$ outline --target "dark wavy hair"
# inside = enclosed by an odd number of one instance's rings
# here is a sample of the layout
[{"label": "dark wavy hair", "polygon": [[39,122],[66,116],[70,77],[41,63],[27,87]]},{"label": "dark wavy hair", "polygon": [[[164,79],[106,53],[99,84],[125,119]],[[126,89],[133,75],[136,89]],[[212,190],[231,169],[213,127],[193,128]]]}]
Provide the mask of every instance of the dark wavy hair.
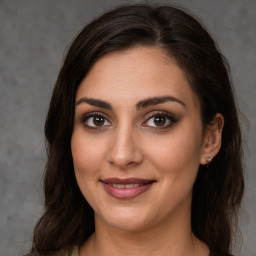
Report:
[{"label": "dark wavy hair", "polygon": [[70,142],[73,128],[75,99],[77,88],[94,63],[106,54],[138,45],[145,46],[157,46],[162,48],[167,55],[171,56],[186,73],[191,87],[200,101],[202,123],[204,128],[211,123],[216,113],[221,113],[226,121],[223,131],[221,150],[208,167],[200,166],[197,178],[194,185],[192,203],[192,230],[197,237],[208,245],[213,255],[221,256],[230,253],[232,245],[232,237],[236,228],[238,209],[240,205],[244,189],[241,144],[241,134],[228,63],[205,28],[190,14],[179,7],[171,6],[156,6],[140,4],[118,7],[104,14],[87,25],[78,35],[73,42],[67,54],[57,80],[53,93],[45,126],[45,133],[48,143],[48,159],[45,170],[44,182],[45,200],[45,211],[35,227],[32,248],[31,252],[36,252],[43,255],[62,249],[67,249],[74,245],[80,246],[94,231],[94,212],[80,191],[75,178]]}]

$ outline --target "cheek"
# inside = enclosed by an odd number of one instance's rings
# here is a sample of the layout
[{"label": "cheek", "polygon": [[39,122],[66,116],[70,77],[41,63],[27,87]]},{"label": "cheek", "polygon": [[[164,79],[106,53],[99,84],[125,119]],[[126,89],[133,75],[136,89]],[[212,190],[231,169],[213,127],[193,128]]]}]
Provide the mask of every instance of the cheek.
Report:
[{"label": "cheek", "polygon": [[101,168],[103,162],[104,154],[104,147],[102,141],[101,142],[93,140],[90,136],[86,136],[82,130],[76,129],[73,133],[71,141],[71,148],[73,160],[75,174],[78,185],[83,195],[90,205],[95,209],[96,209],[97,204],[95,204],[95,195],[98,184],[99,177]]},{"label": "cheek", "polygon": [[189,162],[193,160],[199,161],[200,151],[200,146],[195,140],[195,143],[192,143],[191,139],[183,137],[179,141],[177,138],[174,140],[168,140],[168,142],[164,142],[162,147],[160,148],[153,148],[153,149],[155,153],[156,159],[159,159],[159,161],[164,163],[165,162],[173,161],[173,165],[175,163],[179,165],[181,163],[185,163]]},{"label": "cheek", "polygon": [[179,205],[183,205],[182,201],[187,203],[185,205],[189,205],[192,195],[192,189],[197,175],[200,162],[200,148],[201,136],[191,136],[190,132],[183,129],[181,134],[175,133],[175,136],[169,136],[163,140],[158,141],[158,146],[152,147],[150,152],[151,162],[158,171],[161,184],[161,188],[159,192],[159,198],[161,194],[164,204],[170,207],[161,209],[163,212],[171,210]]},{"label": "cheek", "polygon": [[95,175],[97,175],[97,174],[100,169],[102,161],[103,163],[104,153],[104,147],[102,142],[100,143],[94,140],[90,139],[90,136],[85,136],[85,135],[78,132],[74,132],[71,141],[71,146],[74,168],[78,181],[78,183],[80,178],[86,177],[88,178],[83,181],[86,181],[91,178]]},{"label": "cheek", "polygon": [[201,135],[200,131],[196,134],[191,133],[191,130],[185,128],[178,131],[163,138],[157,139],[157,143],[151,143],[152,147],[148,147],[148,153],[151,157],[152,161],[159,169],[170,174],[178,174],[184,172],[188,173],[193,172],[197,172],[199,166],[201,149],[200,147],[201,143]]}]

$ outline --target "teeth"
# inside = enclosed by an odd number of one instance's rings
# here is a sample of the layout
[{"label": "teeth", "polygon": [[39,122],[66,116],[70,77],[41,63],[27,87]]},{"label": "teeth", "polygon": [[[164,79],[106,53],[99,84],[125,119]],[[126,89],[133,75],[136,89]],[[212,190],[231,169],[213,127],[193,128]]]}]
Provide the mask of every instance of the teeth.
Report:
[{"label": "teeth", "polygon": [[133,188],[134,186],[134,184],[129,184],[125,185],[125,188]]},{"label": "teeth", "polygon": [[125,188],[129,189],[130,188],[135,188],[139,186],[139,184],[111,184],[113,187],[118,188],[123,188],[121,189]]}]

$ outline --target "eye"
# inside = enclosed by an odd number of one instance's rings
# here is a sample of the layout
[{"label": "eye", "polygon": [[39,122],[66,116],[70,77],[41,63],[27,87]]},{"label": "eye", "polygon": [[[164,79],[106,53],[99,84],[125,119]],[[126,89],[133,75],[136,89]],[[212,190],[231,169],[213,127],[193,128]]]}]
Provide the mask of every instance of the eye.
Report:
[{"label": "eye", "polygon": [[111,124],[105,117],[99,114],[94,114],[90,113],[90,114],[83,117],[82,120],[82,121],[86,127],[93,129],[101,128],[106,126],[110,126]]},{"label": "eye", "polygon": [[172,124],[176,122],[176,119],[174,117],[169,114],[155,114],[144,122],[143,125],[144,126],[158,128],[166,128],[172,125]]}]

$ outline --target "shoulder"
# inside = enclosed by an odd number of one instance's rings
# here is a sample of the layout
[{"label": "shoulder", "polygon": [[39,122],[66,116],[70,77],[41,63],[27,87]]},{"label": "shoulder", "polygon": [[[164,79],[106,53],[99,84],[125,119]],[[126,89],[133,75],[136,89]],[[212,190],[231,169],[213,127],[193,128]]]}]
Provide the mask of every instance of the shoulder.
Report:
[{"label": "shoulder", "polygon": [[41,255],[37,253],[33,254],[35,253],[24,255],[25,256],[78,256],[78,247],[73,247],[67,250],[63,250],[53,253],[52,253],[48,255]]}]

